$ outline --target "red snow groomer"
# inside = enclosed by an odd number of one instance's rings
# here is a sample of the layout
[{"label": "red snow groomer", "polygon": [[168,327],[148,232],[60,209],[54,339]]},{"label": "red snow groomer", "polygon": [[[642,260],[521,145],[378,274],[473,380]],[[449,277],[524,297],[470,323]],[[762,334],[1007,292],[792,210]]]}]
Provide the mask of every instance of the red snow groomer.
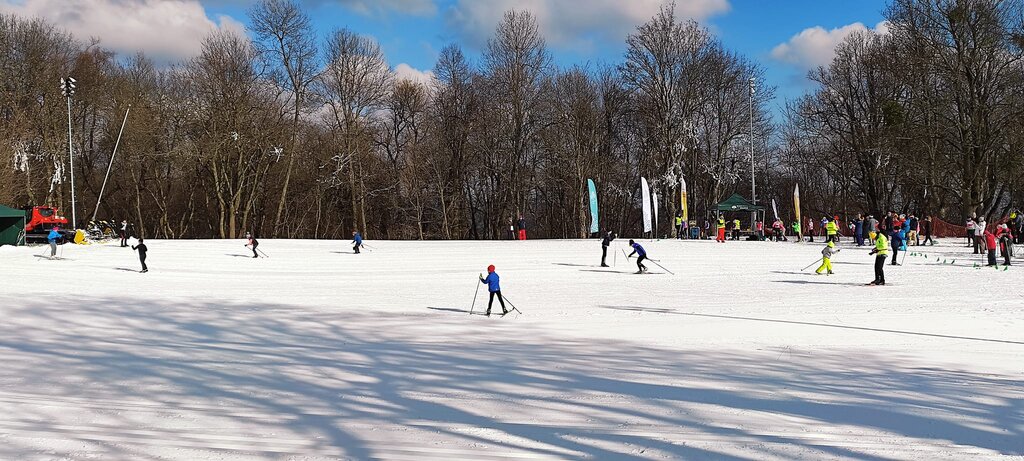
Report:
[{"label": "red snow groomer", "polygon": [[56,208],[45,206],[26,206],[21,208],[24,210],[26,215],[25,236],[27,242],[46,242],[49,231],[55,226],[59,226],[61,233],[66,236],[74,236],[74,230],[69,228],[69,220],[65,217],[59,215]]}]

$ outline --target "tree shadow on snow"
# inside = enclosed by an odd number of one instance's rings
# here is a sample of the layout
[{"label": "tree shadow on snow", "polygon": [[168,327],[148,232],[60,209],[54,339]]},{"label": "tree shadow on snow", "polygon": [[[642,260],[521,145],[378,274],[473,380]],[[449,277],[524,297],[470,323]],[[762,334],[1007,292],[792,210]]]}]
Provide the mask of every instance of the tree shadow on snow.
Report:
[{"label": "tree shadow on snow", "polygon": [[[137,298],[103,297],[79,299],[74,308],[56,308],[39,299],[5,309],[8,320],[0,325],[0,348],[6,357],[5,383],[0,395],[6,407],[3,430],[8,435],[0,459],[43,451],[55,457],[88,451],[100,458],[158,459],[172,449],[211,451],[266,460],[292,456],[360,459],[479,459],[503,456],[565,460],[585,458],[632,461],[667,458],[739,460],[792,457],[888,460],[877,433],[895,434],[892,448],[941,442],[1017,456],[1024,454],[1024,381],[958,370],[907,367],[903,362],[867,352],[852,361],[846,353],[823,350],[796,360],[777,360],[778,353],[699,350],[685,353],[633,341],[583,339],[497,327],[478,331],[462,328],[455,339],[443,327],[456,316],[300,310],[298,306],[220,301],[141,301]],[[800,434],[839,427],[840,434],[809,438]],[[765,424],[734,424],[733,415]],[[46,446],[48,436],[66,443]],[[638,310],[633,306],[602,306],[613,309]],[[429,308],[433,310],[465,312],[455,308]],[[62,405],[75,411],[55,411]]]}]

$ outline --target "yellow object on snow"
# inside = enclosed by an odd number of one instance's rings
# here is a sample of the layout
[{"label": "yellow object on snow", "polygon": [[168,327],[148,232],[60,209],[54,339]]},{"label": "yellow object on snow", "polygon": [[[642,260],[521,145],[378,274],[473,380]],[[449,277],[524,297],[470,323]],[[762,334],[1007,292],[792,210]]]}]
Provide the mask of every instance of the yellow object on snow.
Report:
[{"label": "yellow object on snow", "polygon": [[830,258],[822,258],[822,263],[816,271],[816,273],[821,274],[823,270],[827,270],[829,272],[827,273],[832,273],[833,267],[832,269],[832,264],[830,260]]},{"label": "yellow object on snow", "polygon": [[84,231],[80,229],[76,229],[74,239],[74,243],[81,245],[87,245],[91,243],[86,240],[86,238]]}]

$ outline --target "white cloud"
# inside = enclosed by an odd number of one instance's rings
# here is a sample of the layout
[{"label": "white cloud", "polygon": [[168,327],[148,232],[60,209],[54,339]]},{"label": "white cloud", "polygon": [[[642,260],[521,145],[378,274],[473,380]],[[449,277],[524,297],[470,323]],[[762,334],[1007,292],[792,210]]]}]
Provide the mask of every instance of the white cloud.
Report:
[{"label": "white cloud", "polygon": [[[338,0],[339,3],[360,13],[367,14],[379,14],[388,11],[394,11],[406,14],[422,16],[429,16],[437,13],[437,7],[433,0]],[[324,0],[318,0],[313,3],[323,3]]]},{"label": "white cloud", "polygon": [[158,59],[179,59],[194,56],[200,51],[203,38],[216,29],[220,28],[236,32],[244,32],[244,26],[230,17],[222,16],[215,21],[210,20],[199,0],[0,0],[0,11],[27,17],[40,17],[71,33],[79,40],[86,41],[93,37],[100,39],[101,46],[123,53],[132,53],[141,50]]},{"label": "white cloud", "polygon": [[394,73],[396,78],[400,80],[408,80],[426,85],[431,83],[433,76],[433,72],[429,70],[423,71],[417,69],[405,63],[400,63],[395,68]]},{"label": "white cloud", "polygon": [[871,30],[880,34],[888,34],[888,23],[884,21],[879,23],[872,29],[859,22],[828,30],[820,26],[808,28],[795,35],[786,42],[778,45],[771,50],[771,55],[774,59],[792,64],[804,69],[811,69],[829,64],[835,56],[835,49],[845,38],[854,33]]},{"label": "white cloud", "polygon": [[[482,44],[493,35],[494,29],[507,10],[527,10],[535,15],[545,38],[552,47],[588,50],[602,43],[619,43],[639,25],[651,19],[665,2],[664,0],[545,0],[458,0],[447,12],[447,20],[455,32],[471,43]],[[677,2],[676,11],[681,17],[701,20],[730,10],[729,0],[685,0]]]}]

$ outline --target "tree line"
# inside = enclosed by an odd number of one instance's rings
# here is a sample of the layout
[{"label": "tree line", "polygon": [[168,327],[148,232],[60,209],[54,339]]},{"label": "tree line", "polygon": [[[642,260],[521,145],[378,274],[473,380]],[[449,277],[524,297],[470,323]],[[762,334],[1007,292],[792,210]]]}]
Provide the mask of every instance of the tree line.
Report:
[{"label": "tree line", "polygon": [[[698,23],[678,17],[671,3],[628,36],[621,62],[607,65],[558,67],[532,13],[507,11],[476,60],[454,43],[441,49],[429,82],[397,78],[376,41],[341,27],[319,38],[302,6],[294,0],[260,0],[249,11],[249,34],[216,31],[204,39],[200,54],[184,62],[158,63],[143,54],[122,57],[93,41],[84,43],[45,21],[0,14],[0,82],[0,143],[10,160],[0,165],[0,204],[52,204],[67,213],[70,203],[66,102],[57,84],[62,76],[75,76],[80,88],[72,99],[72,138],[79,222],[91,216],[126,110],[131,109],[98,217],[133,221],[141,234],[155,238],[236,238],[250,230],[260,237],[340,238],[358,229],[373,238],[448,239],[504,238],[512,220],[524,216],[534,237],[587,237],[590,221],[586,179],[593,178],[599,188],[601,228],[627,234],[641,231],[639,177],[646,177],[660,197],[660,216],[673,216],[679,207],[680,181],[686,179],[691,219],[701,219],[732,192],[749,196],[751,175],[756,175],[759,204],[776,197],[783,215],[791,215],[791,187],[799,182],[807,210],[835,213],[923,207],[944,216],[969,212],[998,213],[1021,194],[1019,68],[1020,16],[1016,1],[897,0],[888,11],[890,34],[856,34],[841,45],[832,64],[811,72],[816,88],[786,109],[784,124],[773,124],[768,108],[775,89],[760,83],[764,71],[757,63],[729,49]],[[663,218],[659,232],[668,233],[670,222]]]}]

